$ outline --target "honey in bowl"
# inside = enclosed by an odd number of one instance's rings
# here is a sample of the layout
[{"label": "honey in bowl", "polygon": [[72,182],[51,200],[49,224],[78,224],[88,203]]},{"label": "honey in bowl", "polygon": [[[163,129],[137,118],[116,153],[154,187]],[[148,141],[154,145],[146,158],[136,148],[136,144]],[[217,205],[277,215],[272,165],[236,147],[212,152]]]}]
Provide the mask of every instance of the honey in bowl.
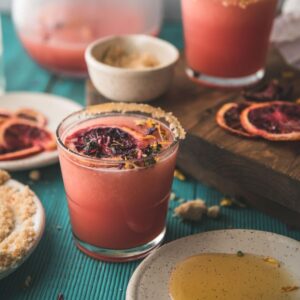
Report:
[{"label": "honey in bowl", "polygon": [[237,254],[218,254],[216,253],[202,254],[190,257],[185,260],[178,263],[172,273],[170,278],[169,289],[170,296],[172,300],[200,300],[204,299],[241,300],[252,300],[263,299],[268,300],[295,299],[299,299],[299,291],[297,283],[293,277],[276,259],[269,257],[263,257],[250,254],[245,254],[239,251]]}]

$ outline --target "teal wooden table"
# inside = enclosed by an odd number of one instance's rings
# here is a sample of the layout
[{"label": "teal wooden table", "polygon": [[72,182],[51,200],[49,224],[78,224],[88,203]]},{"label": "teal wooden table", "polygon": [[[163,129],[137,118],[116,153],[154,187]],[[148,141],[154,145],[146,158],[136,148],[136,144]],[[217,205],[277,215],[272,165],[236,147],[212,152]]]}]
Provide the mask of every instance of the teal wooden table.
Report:
[{"label": "teal wooden table", "polygon": [[[36,183],[29,181],[28,172],[13,173],[14,177],[24,183],[30,185],[40,198],[46,210],[47,219],[45,233],[37,249],[24,265],[6,279],[0,281],[0,300],[20,299],[25,300],[41,300],[56,299],[61,292],[66,300],[91,300],[95,299],[106,300],[116,300],[125,298],[126,288],[131,275],[140,262],[134,262],[121,264],[100,262],[87,257],[75,248],[72,242],[71,233],[64,190],[59,165],[53,166],[41,169],[42,179]],[[52,75],[35,64],[26,54],[16,36],[9,16],[3,16],[3,27],[5,72],[8,91],[32,91],[47,92],[68,97],[79,103],[84,104],[84,82],[79,80],[67,80]],[[217,220],[208,219],[197,225],[182,222],[178,219],[173,217],[173,209],[177,205],[176,201],[171,200],[167,223],[167,233],[166,242],[188,235],[209,230],[229,228],[247,228],[270,231],[285,235],[300,240],[300,232],[289,229],[282,223],[277,220],[257,211],[247,208],[222,208],[222,217]],[[219,203],[222,196],[218,191],[214,190],[192,180],[181,181],[174,179],[173,190],[177,196],[186,199],[202,198],[210,205]],[[182,49],[182,32],[180,24],[168,24],[164,25],[161,36],[170,41],[178,47]],[[28,276],[32,277],[29,286],[25,287],[24,283]]]}]

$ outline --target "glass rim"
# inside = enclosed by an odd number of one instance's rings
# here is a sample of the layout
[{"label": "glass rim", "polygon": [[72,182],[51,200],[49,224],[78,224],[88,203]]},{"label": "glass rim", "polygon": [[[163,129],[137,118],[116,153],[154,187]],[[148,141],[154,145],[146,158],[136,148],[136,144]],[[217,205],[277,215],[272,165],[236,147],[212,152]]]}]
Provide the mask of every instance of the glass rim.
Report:
[{"label": "glass rim", "polygon": [[[100,168],[103,165],[118,165],[128,163],[135,163],[144,162],[146,159],[120,159],[116,160],[107,158],[96,158],[81,154],[68,148],[64,143],[59,132],[61,128],[67,120],[74,116],[82,114],[88,111],[86,107],[80,110],[72,113],[64,118],[59,124],[56,130],[56,140],[58,145],[67,153],[74,156],[74,157],[85,161],[94,163],[95,167],[98,164]],[[174,139],[172,143],[166,148],[156,155],[155,158],[164,158],[171,154],[179,144],[179,139],[174,138],[174,133],[168,128]],[[122,115],[122,113],[115,111],[109,112],[102,112],[91,114],[91,113],[86,115],[95,115],[95,117],[107,116],[114,115]],[[128,114],[139,116],[139,113],[143,118],[143,112],[137,112],[131,111],[133,112],[126,112],[125,115]],[[136,169],[148,168],[150,166],[137,166]],[[152,117],[152,119],[156,119]]]}]

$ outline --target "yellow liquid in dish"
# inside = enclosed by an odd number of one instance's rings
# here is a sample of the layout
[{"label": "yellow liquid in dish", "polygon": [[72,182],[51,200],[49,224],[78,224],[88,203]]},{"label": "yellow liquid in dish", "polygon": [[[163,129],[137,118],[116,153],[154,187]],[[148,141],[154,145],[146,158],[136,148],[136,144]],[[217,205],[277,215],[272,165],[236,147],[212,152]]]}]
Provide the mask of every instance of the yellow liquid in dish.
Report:
[{"label": "yellow liquid in dish", "polygon": [[211,300],[215,299],[224,300],[253,300],[264,299],[262,300],[300,299],[299,290],[286,292],[281,289],[284,287],[294,287],[298,285],[289,273],[281,267],[274,261],[269,262],[265,261],[263,257],[247,254],[241,257],[234,254],[203,254],[191,257],[177,264],[171,275],[169,288],[170,294],[172,300]]}]

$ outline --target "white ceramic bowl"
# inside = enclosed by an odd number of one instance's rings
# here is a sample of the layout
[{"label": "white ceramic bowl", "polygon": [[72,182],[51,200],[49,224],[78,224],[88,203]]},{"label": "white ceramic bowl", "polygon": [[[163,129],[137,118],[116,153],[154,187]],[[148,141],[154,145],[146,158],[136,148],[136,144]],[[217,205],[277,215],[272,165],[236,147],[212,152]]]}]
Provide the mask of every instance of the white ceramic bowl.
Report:
[{"label": "white ceramic bowl", "polygon": [[[152,100],[160,96],[166,92],[170,86],[174,73],[174,67],[179,58],[179,51],[171,44],[163,40],[154,37],[143,35],[126,35],[122,36],[112,36],[100,39],[94,42],[87,47],[85,54],[85,59],[87,64],[90,77],[97,90],[104,96],[115,101],[138,102],[143,102]],[[115,44],[121,45],[127,50],[142,53],[146,52],[155,57],[161,63],[156,67],[141,69],[134,69],[114,67],[103,63],[99,61],[107,49]]]},{"label": "white ceramic bowl", "polygon": [[[177,263],[189,257],[203,253],[235,253],[240,250],[245,253],[249,253],[262,256],[269,256],[279,260],[282,266],[291,273],[296,282],[300,283],[300,242],[274,233],[253,230],[234,229],[230,230],[221,230],[205,232],[193,235],[170,242],[152,252],[138,267],[133,274],[128,285],[126,295],[126,300],[142,300],[149,299],[170,300],[169,291],[169,283],[170,275]],[[288,299],[300,299],[300,290],[296,290],[290,298],[286,295]],[[201,284],[200,278],[198,283]]]}]

